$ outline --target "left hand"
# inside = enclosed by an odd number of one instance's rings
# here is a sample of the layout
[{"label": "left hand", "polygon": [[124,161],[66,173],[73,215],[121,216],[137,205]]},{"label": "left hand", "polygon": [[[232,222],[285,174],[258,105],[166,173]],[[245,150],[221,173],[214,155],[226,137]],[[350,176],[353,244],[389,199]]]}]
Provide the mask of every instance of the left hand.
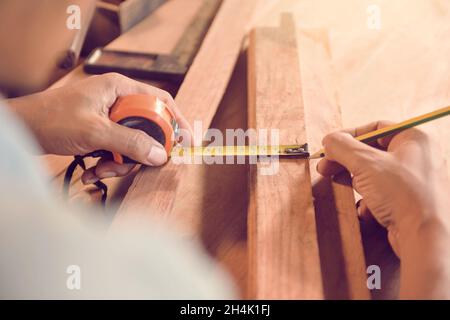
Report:
[{"label": "left hand", "polygon": [[[111,73],[103,75],[94,76],[70,86],[63,87],[20,98],[8,100],[8,103],[13,109],[25,122],[32,131],[45,152],[60,155],[83,155],[98,150],[106,150],[119,153],[135,160],[140,163],[151,166],[160,166],[167,162],[167,154],[163,146],[154,139],[141,131],[123,127],[115,123],[109,119],[109,110],[115,102],[118,97],[136,94],[146,94],[158,97],[170,107],[174,113],[181,128],[192,138],[192,131],[190,126],[176,106],[174,101],[169,93],[160,89],[138,82],[116,73]],[[94,168],[90,168],[83,174],[82,181],[86,184],[94,183],[100,179],[127,175],[135,166],[130,164],[118,164],[112,161],[106,161],[102,159]]]}]

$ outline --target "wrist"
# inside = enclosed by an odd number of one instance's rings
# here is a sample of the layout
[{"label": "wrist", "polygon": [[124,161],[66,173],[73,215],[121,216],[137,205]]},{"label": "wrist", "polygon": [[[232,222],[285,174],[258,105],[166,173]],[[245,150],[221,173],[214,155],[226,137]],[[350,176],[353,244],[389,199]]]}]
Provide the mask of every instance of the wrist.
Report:
[{"label": "wrist", "polygon": [[403,233],[399,241],[401,266],[400,295],[400,299],[446,299],[450,298],[448,289],[450,285],[450,262],[446,253],[450,244],[449,230],[445,222],[433,217],[411,226],[410,224],[410,229]]},{"label": "wrist", "polygon": [[43,103],[42,99],[41,94],[35,94],[29,96],[11,99],[7,100],[7,104],[9,108],[25,125],[33,134],[42,147],[42,144],[39,137],[41,137],[41,129],[38,125],[42,122],[39,118],[39,113],[44,112]]},{"label": "wrist", "polygon": [[33,130],[31,121],[32,122],[33,117],[32,114],[35,108],[39,108],[38,104],[38,100],[35,96],[37,95],[28,96],[10,99],[7,100],[7,103],[11,111],[15,114],[28,126]]}]

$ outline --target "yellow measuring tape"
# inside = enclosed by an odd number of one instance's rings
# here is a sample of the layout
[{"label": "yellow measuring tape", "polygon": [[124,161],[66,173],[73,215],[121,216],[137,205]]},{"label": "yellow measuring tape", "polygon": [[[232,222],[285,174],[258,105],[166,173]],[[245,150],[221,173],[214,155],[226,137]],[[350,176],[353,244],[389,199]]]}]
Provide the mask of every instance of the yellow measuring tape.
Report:
[{"label": "yellow measuring tape", "polygon": [[171,157],[200,157],[209,156],[213,157],[244,156],[277,156],[302,157],[306,158],[309,157],[308,147],[306,143],[305,145],[290,145],[268,146],[219,146],[197,147],[191,147],[187,148],[178,146],[174,147],[171,153]]},{"label": "yellow measuring tape", "polygon": [[[292,157],[297,157],[315,159],[324,157],[324,150],[322,149],[310,156],[307,143],[303,145],[290,145],[268,146],[217,146],[199,147],[185,148],[176,146],[172,151],[171,157],[202,157],[206,156],[217,157],[240,156],[269,156]],[[367,143],[399,132],[442,117],[450,115],[450,106],[449,106],[393,125],[373,131],[355,138],[363,143]]]}]

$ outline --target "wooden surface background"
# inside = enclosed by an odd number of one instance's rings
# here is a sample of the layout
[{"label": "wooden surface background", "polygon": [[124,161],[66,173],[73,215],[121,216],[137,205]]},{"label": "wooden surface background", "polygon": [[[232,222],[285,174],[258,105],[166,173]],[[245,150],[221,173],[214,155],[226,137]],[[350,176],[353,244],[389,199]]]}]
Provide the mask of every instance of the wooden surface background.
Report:
[{"label": "wooden surface background", "polygon": [[[344,127],[356,126],[380,119],[397,121],[450,104],[450,2],[443,0],[372,0],[315,0],[275,0],[260,2],[248,26],[277,27],[282,13],[289,12],[294,15],[297,26],[298,51],[301,70],[303,99],[306,118],[306,134],[312,149],[319,148],[322,134]],[[248,195],[247,165],[230,166],[209,166],[192,169],[185,179],[195,182],[197,187],[189,193],[179,196],[191,200],[192,206],[179,205],[174,210],[181,212],[195,208],[198,215],[195,235],[200,237],[209,253],[231,272],[239,286],[243,297],[247,297],[247,217]],[[318,241],[325,297],[365,297],[359,280],[342,283],[342,279],[359,277],[364,264],[358,256],[351,256],[356,242],[348,241],[359,229],[357,221],[334,214],[334,220],[327,219],[319,212],[350,212],[349,202],[336,202],[336,211],[325,210],[315,201]],[[153,15],[112,44],[110,48],[143,51],[171,52],[202,0],[171,0]],[[382,271],[382,289],[371,291],[372,298],[379,299],[396,297],[398,288],[399,262],[389,248],[384,231],[375,225],[361,225],[366,265],[378,264]],[[246,126],[247,94],[246,80],[247,60],[244,52],[240,58],[212,123],[213,128],[242,128]],[[324,183],[315,171],[315,163],[311,162],[312,187],[315,200],[328,197],[330,189],[334,195],[349,192],[341,182]],[[448,160],[450,154],[450,126],[447,119],[423,126],[439,135]],[[56,187],[60,188],[61,174],[69,159],[47,155],[43,160],[47,165]],[[111,209],[119,201],[132,182],[132,177],[107,181],[113,191]],[[376,4],[380,8],[381,27],[378,31],[368,28],[368,6]],[[92,199],[92,190],[83,187],[75,180],[74,193],[80,199]],[[87,77],[78,69],[55,85],[59,86]],[[337,239],[341,244],[339,255],[328,244]],[[331,227],[341,231],[327,234]],[[144,216],[150,210],[139,210]],[[357,283],[349,288],[347,283]],[[338,107],[340,114],[334,111]]]}]

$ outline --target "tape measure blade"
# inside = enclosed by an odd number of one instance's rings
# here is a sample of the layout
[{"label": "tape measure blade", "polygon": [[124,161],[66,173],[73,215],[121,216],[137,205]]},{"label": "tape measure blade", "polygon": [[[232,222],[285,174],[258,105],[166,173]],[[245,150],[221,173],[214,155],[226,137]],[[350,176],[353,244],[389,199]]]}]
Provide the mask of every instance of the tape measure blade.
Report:
[{"label": "tape measure blade", "polygon": [[231,157],[240,156],[299,156],[299,153],[289,153],[288,150],[295,150],[301,148],[301,145],[282,145],[278,146],[219,146],[197,147],[190,147],[186,148],[182,147],[175,147],[172,152],[172,157],[200,157],[209,156],[224,157],[233,156]]}]

